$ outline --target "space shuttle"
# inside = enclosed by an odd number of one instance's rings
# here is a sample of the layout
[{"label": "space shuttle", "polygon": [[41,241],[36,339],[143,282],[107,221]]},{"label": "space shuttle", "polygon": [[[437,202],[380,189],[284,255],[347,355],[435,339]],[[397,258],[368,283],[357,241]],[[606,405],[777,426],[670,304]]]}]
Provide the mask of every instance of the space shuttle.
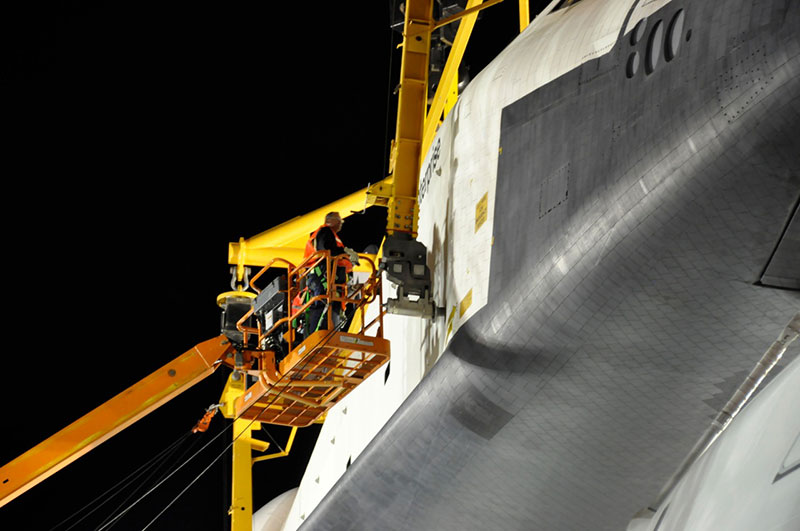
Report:
[{"label": "space shuttle", "polygon": [[[415,241],[422,245],[429,291],[416,301],[426,311],[403,305],[405,285],[384,271],[384,289],[397,310],[380,316],[382,336],[391,346],[391,357],[326,411],[321,431],[299,487],[278,497],[253,514],[252,528],[259,531],[367,529],[704,530],[800,529],[800,322],[800,4],[796,0],[552,0],[499,55],[449,101],[437,126],[426,130],[415,175]],[[206,377],[231,352],[218,340],[184,355],[195,371],[186,380]],[[257,255],[254,239],[231,244],[231,264],[246,264],[245,248]],[[463,6],[459,31],[474,23],[481,1]]]},{"label": "space shuttle", "polygon": [[[392,343],[391,370],[375,375],[329,413],[300,486],[263,508],[263,529],[339,530],[344,529],[739,530],[800,528],[800,375],[797,335],[800,294],[800,3],[787,0],[577,0],[554,0],[465,88],[429,143],[419,175],[419,239],[427,248],[435,300],[444,307],[444,318],[429,320],[387,315],[386,335]],[[724,431],[710,429],[745,381],[759,380],[759,362],[781,340],[786,352]]]}]

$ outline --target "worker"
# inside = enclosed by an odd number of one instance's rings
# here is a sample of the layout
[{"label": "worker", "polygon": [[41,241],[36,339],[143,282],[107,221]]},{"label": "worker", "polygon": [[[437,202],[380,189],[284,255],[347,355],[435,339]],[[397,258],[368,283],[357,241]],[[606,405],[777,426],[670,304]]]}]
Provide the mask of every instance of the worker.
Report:
[{"label": "worker", "polygon": [[[325,223],[312,233],[306,245],[304,256],[307,258],[317,251],[325,250],[330,251],[332,258],[346,253],[349,258],[339,258],[335,274],[335,284],[346,284],[352,276],[353,264],[358,264],[358,255],[350,247],[345,247],[338,235],[344,222],[338,212],[329,212],[325,217]],[[324,261],[314,267],[307,277],[308,299],[327,293],[328,281],[326,277],[326,266]],[[326,302],[322,299],[313,303],[309,309],[305,336],[321,329],[327,328],[327,321],[325,313]],[[335,310],[332,314],[333,325],[337,327],[342,317],[342,308],[335,304]]]}]

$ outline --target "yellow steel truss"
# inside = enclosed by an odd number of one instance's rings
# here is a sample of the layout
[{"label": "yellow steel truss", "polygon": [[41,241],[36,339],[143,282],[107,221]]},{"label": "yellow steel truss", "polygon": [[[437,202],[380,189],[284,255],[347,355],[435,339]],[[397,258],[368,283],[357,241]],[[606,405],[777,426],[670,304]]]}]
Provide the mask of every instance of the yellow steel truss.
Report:
[{"label": "yellow steel truss", "polygon": [[[427,153],[440,122],[453,83],[458,84],[458,69],[462,59],[473,28],[480,10],[500,2],[501,0],[490,0],[484,4],[483,0],[469,0],[466,9],[458,14],[439,21],[435,27],[439,27],[460,19],[459,28],[450,50],[441,78],[439,86],[433,98],[425,123],[422,147],[422,156]],[[451,108],[454,103],[451,97]]]},{"label": "yellow steel truss", "polygon": [[388,207],[387,233],[404,232],[416,237],[418,212],[417,201],[417,191],[427,99],[431,31],[433,26],[433,0],[408,0],[405,5],[405,16],[396,130],[393,148],[394,170],[393,174],[394,178],[391,196]]},{"label": "yellow steel truss", "polygon": [[[430,146],[442,117],[453,107],[457,98],[458,68],[462,59],[479,11],[498,3],[503,0],[469,0],[467,8],[456,15],[434,22],[432,18],[432,0],[411,0],[407,2],[397,119],[396,132],[391,151],[390,176],[366,188],[272,228],[254,237],[229,244],[229,264],[236,265],[240,283],[244,275],[244,266],[263,266],[279,255],[295,263],[300,262],[308,234],[317,228],[328,211],[339,211],[344,215],[374,205],[384,206],[390,209],[386,230],[390,233],[398,231],[416,234],[416,201],[419,171],[422,159]],[[431,30],[460,19],[460,26],[450,52],[436,93],[428,109],[427,104],[427,78]],[[518,0],[520,32],[529,24],[529,0]]]},{"label": "yellow steel truss", "polygon": [[520,33],[526,29],[530,22],[529,0],[519,0],[519,23]]}]

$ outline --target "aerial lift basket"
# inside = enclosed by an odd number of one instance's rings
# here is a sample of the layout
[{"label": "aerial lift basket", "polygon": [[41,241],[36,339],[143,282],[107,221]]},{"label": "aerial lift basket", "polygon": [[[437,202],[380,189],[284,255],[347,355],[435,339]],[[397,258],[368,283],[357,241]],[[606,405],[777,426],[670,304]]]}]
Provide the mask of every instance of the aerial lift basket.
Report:
[{"label": "aerial lift basket", "polygon": [[[369,276],[358,284],[336,283],[336,272],[347,256],[331,256],[330,251],[318,251],[296,266],[279,258],[288,267],[285,288],[285,316],[274,321],[269,330],[257,318],[257,327],[250,326],[256,305],[239,320],[237,327],[242,334],[243,344],[274,345],[276,333],[280,335],[281,343],[288,354],[280,362],[276,361],[276,351],[267,348],[245,350],[243,360],[251,360],[247,374],[256,381],[235,402],[236,417],[280,425],[304,427],[319,419],[333,406],[389,360],[390,344],[383,336],[384,307],[380,272],[368,256],[359,255],[359,260],[370,266]],[[327,308],[346,308],[350,317],[348,331],[342,331],[345,322],[336,323],[333,311],[326,311],[326,327],[310,334],[301,340],[297,330],[297,321],[318,301],[322,301]],[[309,276],[314,269],[324,271],[329,279],[325,293],[314,297],[306,296],[301,305],[297,302],[304,291]],[[271,261],[250,281],[250,286],[260,295],[256,282],[273,265]],[[256,334],[259,341],[253,342],[248,338]]]}]

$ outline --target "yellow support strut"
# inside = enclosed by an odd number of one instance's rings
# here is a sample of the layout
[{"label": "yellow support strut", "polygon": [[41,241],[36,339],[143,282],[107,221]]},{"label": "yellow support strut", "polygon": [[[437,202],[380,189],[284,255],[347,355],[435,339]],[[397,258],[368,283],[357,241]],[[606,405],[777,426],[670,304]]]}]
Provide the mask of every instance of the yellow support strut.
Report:
[{"label": "yellow support strut", "polygon": [[450,93],[453,85],[458,83],[458,69],[462,59],[480,10],[495,4],[503,0],[491,0],[485,3],[481,0],[469,0],[466,9],[453,17],[449,17],[438,22],[437,27],[460,19],[459,28],[450,50],[441,78],[439,86],[433,98],[424,126],[424,131],[421,155],[424,157],[432,142],[441,119],[443,111],[448,110],[455,104]]},{"label": "yellow support strut", "polygon": [[[233,419],[232,472],[232,480],[231,503],[228,513],[231,517],[231,531],[251,531],[253,512],[252,477],[253,450],[263,452],[268,449],[269,443],[253,438],[252,431],[261,429],[261,423],[257,421],[238,418]],[[234,418],[234,401],[244,393],[246,388],[244,373],[236,376],[232,372],[227,381],[220,400],[221,405],[220,412],[228,418]]]},{"label": "yellow support strut", "polygon": [[[388,195],[391,179],[385,180],[283,223],[248,239],[240,238],[239,242],[230,242],[228,248],[228,263],[237,266],[237,275],[239,282],[243,280],[245,266],[256,266],[263,267],[276,258],[283,258],[295,264],[302,262],[306,243],[311,233],[323,224],[325,215],[332,211],[338,211],[344,219],[353,212],[359,212],[376,202],[367,192],[386,189]],[[274,262],[273,267],[287,267],[284,262]],[[366,271],[365,266],[356,266],[356,271]]]},{"label": "yellow support strut", "polygon": [[270,454],[258,457],[252,459],[252,463],[254,464],[258,462],[286,456],[290,453],[295,437],[298,427],[294,426],[291,430],[286,447],[284,450]]},{"label": "yellow support strut", "polygon": [[530,22],[530,17],[529,0],[519,0],[519,19],[520,33],[526,29]]},{"label": "yellow support strut", "polygon": [[251,436],[253,429],[260,429],[260,423],[236,418],[234,422],[234,432],[232,474],[232,502],[229,511],[231,518],[231,531],[252,531],[253,508],[252,485],[252,460],[253,440]]},{"label": "yellow support strut", "polygon": [[431,30],[433,25],[432,12],[433,0],[408,0],[405,6],[405,15],[404,34],[398,103],[398,115],[393,153],[394,165],[392,196],[388,206],[387,233],[391,235],[397,232],[408,233],[416,238],[418,213],[417,192],[422,146],[424,123],[426,114]]}]

